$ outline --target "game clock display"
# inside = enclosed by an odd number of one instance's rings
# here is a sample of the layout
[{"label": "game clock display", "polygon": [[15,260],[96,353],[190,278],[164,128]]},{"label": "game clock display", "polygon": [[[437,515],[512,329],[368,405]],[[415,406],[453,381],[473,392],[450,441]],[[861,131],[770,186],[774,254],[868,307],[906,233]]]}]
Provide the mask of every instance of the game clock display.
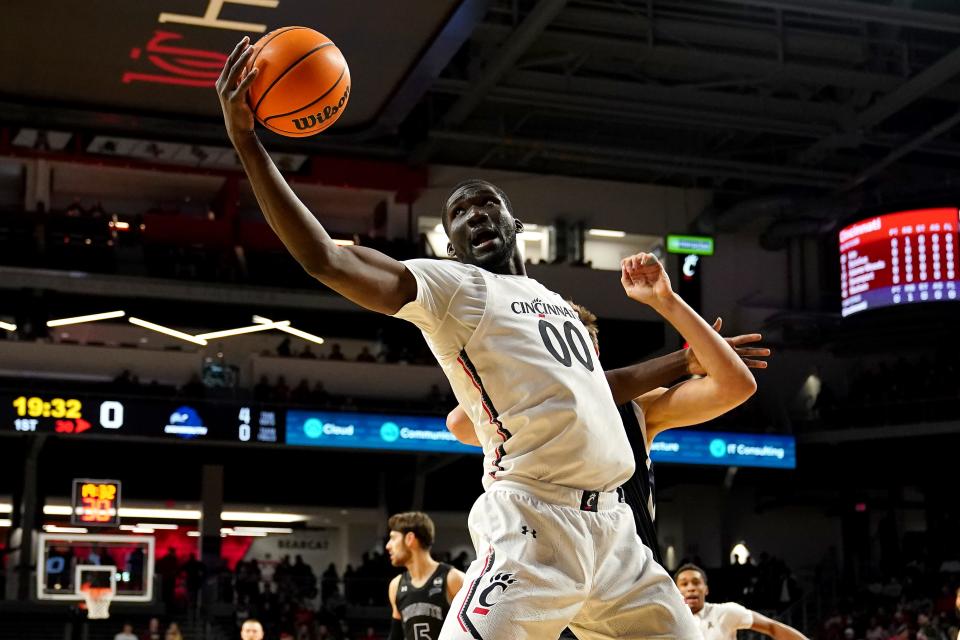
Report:
[{"label": "game clock display", "polygon": [[128,436],[222,442],[280,444],[284,442],[283,411],[257,404],[238,404],[183,400],[114,398],[99,396],[82,396],[60,397],[25,394],[0,395],[0,430],[27,433],[54,433],[81,437],[85,435]]}]

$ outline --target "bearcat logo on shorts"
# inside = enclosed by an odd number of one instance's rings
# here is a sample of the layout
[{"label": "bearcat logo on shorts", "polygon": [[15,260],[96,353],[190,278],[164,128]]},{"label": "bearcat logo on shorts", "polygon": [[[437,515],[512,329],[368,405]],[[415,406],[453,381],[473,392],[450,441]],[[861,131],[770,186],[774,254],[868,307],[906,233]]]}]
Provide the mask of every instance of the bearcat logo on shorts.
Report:
[{"label": "bearcat logo on shorts", "polygon": [[349,96],[350,90],[350,86],[348,85],[342,96],[335,105],[328,105],[315,115],[310,115],[305,117],[295,118],[291,120],[297,130],[307,130],[315,127],[321,124],[336,114],[345,104]]},{"label": "bearcat logo on shorts", "polygon": [[513,312],[518,315],[527,314],[533,314],[542,318],[546,315],[550,315],[561,316],[569,318],[577,318],[577,314],[571,309],[564,305],[559,305],[543,302],[540,298],[536,298],[530,302],[518,301],[511,303],[510,307]]},{"label": "bearcat logo on shorts", "polygon": [[473,609],[473,613],[481,615],[487,615],[492,607],[497,603],[510,585],[514,584],[517,580],[512,573],[498,573],[490,578],[490,583],[480,594],[478,600],[479,605]]}]

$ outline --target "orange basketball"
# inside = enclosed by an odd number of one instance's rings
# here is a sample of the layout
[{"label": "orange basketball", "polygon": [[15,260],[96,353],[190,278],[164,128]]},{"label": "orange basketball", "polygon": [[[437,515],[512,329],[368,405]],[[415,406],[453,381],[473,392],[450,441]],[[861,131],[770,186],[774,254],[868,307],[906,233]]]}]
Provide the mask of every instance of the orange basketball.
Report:
[{"label": "orange basketball", "polygon": [[254,46],[246,69],[258,68],[259,72],[249,88],[248,100],[257,121],[272,131],[287,137],[304,137],[316,134],[328,128],[342,115],[349,98],[351,84],[349,68],[343,55],[333,42],[322,34],[309,28],[293,26],[275,30],[263,36]]}]

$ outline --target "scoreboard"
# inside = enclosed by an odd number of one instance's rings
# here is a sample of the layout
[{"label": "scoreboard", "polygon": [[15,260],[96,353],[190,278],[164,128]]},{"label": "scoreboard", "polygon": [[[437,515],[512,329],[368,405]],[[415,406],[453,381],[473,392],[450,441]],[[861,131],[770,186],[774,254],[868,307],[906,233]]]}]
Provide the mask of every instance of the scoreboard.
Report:
[{"label": "scoreboard", "polygon": [[905,211],[887,214],[859,221],[839,231],[841,279],[841,313],[844,317],[873,308],[914,303],[958,300],[960,296],[960,258],[958,252],[958,224],[960,216],[956,207]]},{"label": "scoreboard", "polygon": [[36,432],[81,435],[136,436],[153,438],[245,443],[282,444],[284,440],[283,409],[254,403],[226,403],[184,400],[75,395],[62,396],[24,393],[0,396],[0,429],[27,433]]}]

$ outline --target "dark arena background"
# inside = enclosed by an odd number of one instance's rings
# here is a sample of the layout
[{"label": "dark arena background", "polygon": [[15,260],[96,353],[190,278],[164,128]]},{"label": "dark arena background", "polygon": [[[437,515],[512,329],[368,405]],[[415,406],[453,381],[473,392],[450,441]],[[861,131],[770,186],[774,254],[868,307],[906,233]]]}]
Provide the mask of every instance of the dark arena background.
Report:
[{"label": "dark arena background", "polygon": [[516,239],[529,276],[597,314],[603,368],[623,367],[684,348],[684,339],[651,308],[626,298],[620,279],[621,259],[643,251],[661,259],[675,291],[709,323],[721,317],[724,337],[758,332],[771,353],[751,399],[717,419],[656,437],[656,532],[667,572],[691,561],[709,572],[709,602],[734,601],[820,640],[957,640],[960,572],[960,4],[947,0],[371,0],[332,3],[286,0],[4,0],[0,34],[0,640],[235,640],[245,618],[259,619],[269,640],[386,639],[392,625],[387,583],[398,573],[385,551],[391,513],[427,511],[437,526],[433,557],[465,570],[476,556],[466,517],[483,488],[481,450],[455,440],[444,420],[458,402],[418,328],[352,304],[307,274],[268,225],[225,129],[214,85],[236,43],[293,24],[329,35],[351,66],[350,103],[334,126],[314,137],[287,138],[256,128],[284,178],[340,246],[374,248],[396,259],[448,258],[442,211],[450,190],[465,178],[484,178],[504,189],[525,229]]}]

